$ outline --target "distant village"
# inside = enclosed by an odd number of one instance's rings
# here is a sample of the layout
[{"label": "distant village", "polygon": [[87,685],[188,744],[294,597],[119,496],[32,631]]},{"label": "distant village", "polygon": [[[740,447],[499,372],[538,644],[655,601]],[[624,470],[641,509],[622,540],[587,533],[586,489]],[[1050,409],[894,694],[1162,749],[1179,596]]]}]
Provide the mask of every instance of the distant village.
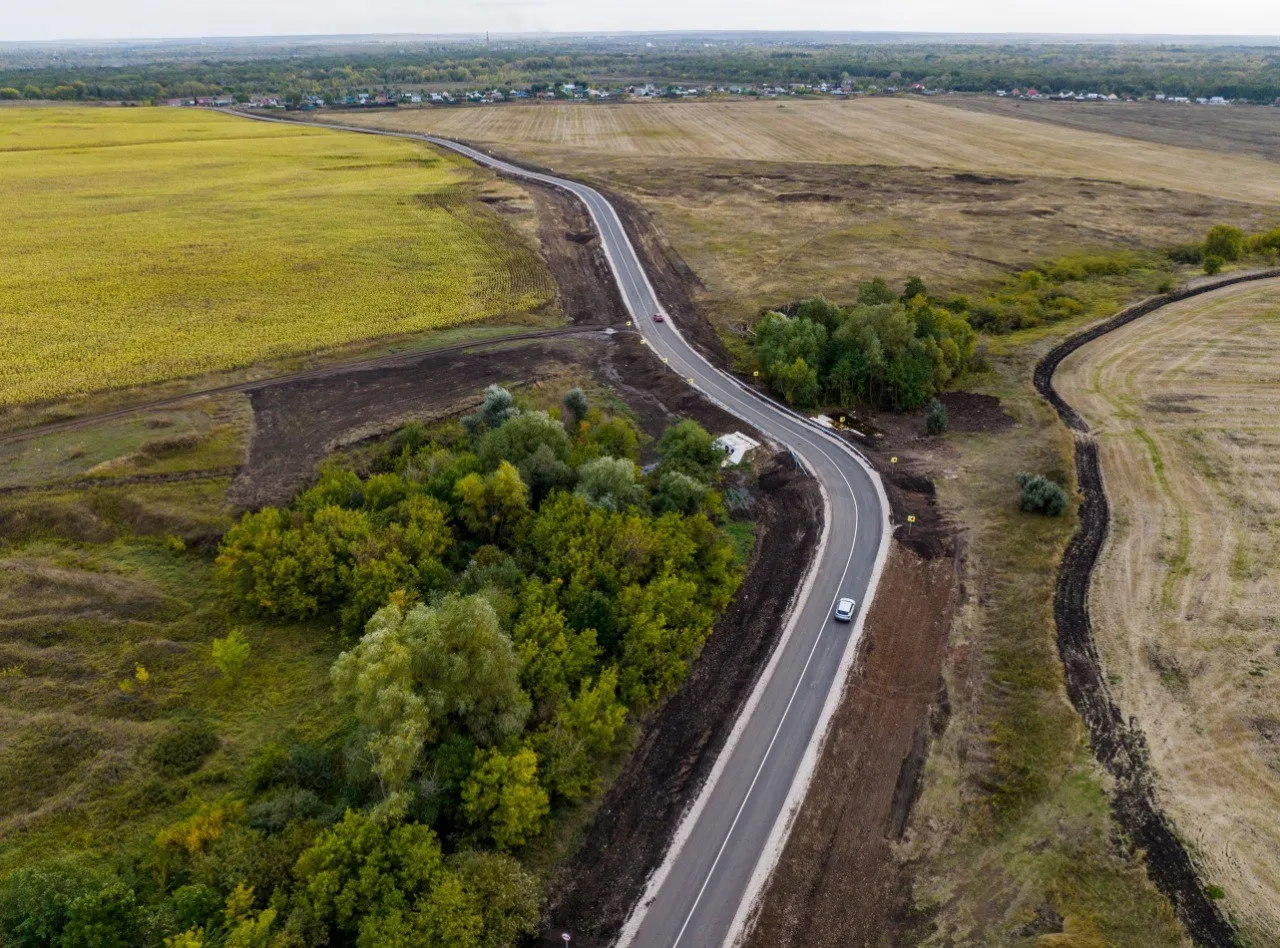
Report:
[{"label": "distant village", "polygon": [[[957,94],[949,90],[930,88],[919,82],[902,85],[855,84],[849,79],[838,82],[736,85],[659,85],[648,83],[614,87],[599,87],[584,83],[536,84],[525,89],[507,88],[437,91],[408,91],[390,90],[355,92],[327,99],[315,94],[290,95],[202,96],[166,99],[167,105],[178,107],[221,107],[244,106],[267,109],[313,110],[321,108],[388,108],[404,104],[421,105],[491,104],[512,101],[568,100],[573,101],[602,101],[632,99],[689,99],[736,96],[765,98],[798,97],[848,97],[909,94],[929,96]],[[1197,97],[1160,94],[1141,96],[1067,90],[1054,92],[1015,88],[988,93],[996,97],[1044,101],[1105,102],[1153,101],[1162,103],[1225,106],[1236,101],[1221,96]],[[1280,97],[1273,104],[1280,106]]]}]

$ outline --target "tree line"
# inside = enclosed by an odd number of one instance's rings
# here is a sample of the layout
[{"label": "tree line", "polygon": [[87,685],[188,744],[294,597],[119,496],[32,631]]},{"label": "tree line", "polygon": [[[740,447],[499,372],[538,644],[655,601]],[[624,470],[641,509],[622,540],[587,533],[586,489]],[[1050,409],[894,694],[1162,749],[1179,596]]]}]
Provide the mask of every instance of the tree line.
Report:
[{"label": "tree line", "polygon": [[[62,861],[28,866],[0,878],[0,943],[16,946],[136,946],[256,948],[331,945],[499,948],[534,932],[539,917],[542,885],[521,860],[572,808],[599,793],[604,768],[626,750],[632,720],[676,689],[741,581],[742,568],[723,524],[726,506],[717,487],[725,452],[692,420],[670,426],[655,445],[657,464],[640,470],[641,436],[628,418],[599,411],[576,388],[552,411],[533,410],[494,385],[474,414],[431,432],[415,424],[400,431],[360,469],[332,463],[288,506],[247,513],[224,535],[216,562],[219,581],[237,610],[272,621],[308,623],[345,644],[329,675],[343,725],[320,744],[270,744],[250,762],[239,794],[192,804],[191,814],[106,868]],[[205,721],[172,725],[151,755],[160,776],[193,773],[218,742]],[[233,675],[252,654],[242,636],[215,642],[218,667]]]},{"label": "tree line", "polygon": [[407,45],[398,51],[274,55],[265,53],[170,59],[107,66],[93,58],[28,58],[0,67],[0,88],[30,98],[147,100],[165,96],[276,94],[340,95],[346,92],[437,83],[475,87],[571,82],[588,77],[600,82],[808,83],[849,81],[858,88],[901,86],[917,82],[936,89],[975,92],[1032,87],[1045,92],[1080,90],[1127,95],[1221,96],[1271,104],[1280,94],[1280,52],[1271,47],[1132,44],[830,44],[800,48],[765,45],[695,46],[639,50],[608,45],[515,44],[499,49],[463,46]]}]

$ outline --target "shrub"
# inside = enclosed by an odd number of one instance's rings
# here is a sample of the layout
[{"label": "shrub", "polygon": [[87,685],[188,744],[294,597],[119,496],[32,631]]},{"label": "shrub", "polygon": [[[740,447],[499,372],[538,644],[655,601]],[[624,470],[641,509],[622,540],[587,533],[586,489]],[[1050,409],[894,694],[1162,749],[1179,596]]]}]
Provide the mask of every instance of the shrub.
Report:
[{"label": "shrub", "polygon": [[1021,489],[1019,505],[1022,512],[1039,513],[1049,516],[1059,516],[1067,509],[1068,501],[1066,493],[1058,484],[1040,475],[1024,473],[1017,475],[1016,481]]},{"label": "shrub", "polygon": [[1175,263],[1191,265],[1197,265],[1202,262],[1204,254],[1202,246],[1198,244],[1182,244],[1169,249],[1166,255]]},{"label": "shrub", "polygon": [[169,728],[152,747],[150,758],[164,770],[177,774],[190,773],[199,767],[210,753],[217,747],[218,739],[215,731],[206,721],[196,718],[189,718],[180,721]]},{"label": "shrub", "polygon": [[1238,228],[1228,225],[1216,225],[1209,230],[1204,241],[1204,253],[1206,257],[1215,256],[1219,257],[1226,261],[1235,261],[1239,259],[1244,249],[1245,239],[1243,232]]},{"label": "shrub", "polygon": [[1206,274],[1211,275],[1215,275],[1221,271],[1224,260],[1219,256],[1210,254],[1205,256],[1203,263],[1203,269]]},{"label": "shrub", "polygon": [[211,650],[214,663],[224,677],[233,680],[238,678],[250,655],[251,646],[241,630],[237,628],[231,630],[226,637],[213,639]]},{"label": "shrub", "polygon": [[925,416],[926,431],[930,435],[939,435],[947,431],[949,423],[947,409],[937,398],[931,400],[926,409]]}]

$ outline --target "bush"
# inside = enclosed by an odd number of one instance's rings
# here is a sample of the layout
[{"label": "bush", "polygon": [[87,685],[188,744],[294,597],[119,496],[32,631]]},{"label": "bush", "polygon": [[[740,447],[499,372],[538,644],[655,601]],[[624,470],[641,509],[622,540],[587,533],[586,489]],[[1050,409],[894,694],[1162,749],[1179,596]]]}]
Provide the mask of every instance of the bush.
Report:
[{"label": "bush", "polygon": [[177,774],[189,773],[197,769],[218,744],[218,738],[212,726],[202,719],[190,718],[176,723],[165,732],[151,749],[151,759],[164,770]]},{"label": "bush", "polygon": [[211,646],[211,654],[215,665],[224,677],[233,680],[238,679],[250,655],[251,647],[243,632],[236,628],[229,631],[227,637],[214,639]]},{"label": "bush", "polygon": [[1203,261],[1204,251],[1200,244],[1182,244],[1168,250],[1167,255],[1173,262],[1188,265],[1199,265]]},{"label": "bush", "polygon": [[1211,275],[1215,275],[1221,271],[1224,260],[1219,256],[1210,254],[1205,256],[1203,263],[1203,269],[1206,274]]},{"label": "bush", "polygon": [[1204,241],[1204,252],[1206,259],[1211,256],[1221,257],[1224,261],[1237,261],[1244,251],[1245,239],[1243,232],[1238,228],[1227,225],[1216,225],[1209,230]]},{"label": "bush", "polygon": [[925,418],[926,432],[930,435],[939,435],[947,432],[949,423],[947,410],[943,404],[935,398],[931,400],[926,409]]},{"label": "bush", "polygon": [[1065,491],[1056,483],[1040,475],[1023,473],[1016,476],[1016,480],[1021,490],[1019,505],[1022,512],[1039,513],[1049,516],[1059,516],[1067,509],[1068,501]]}]

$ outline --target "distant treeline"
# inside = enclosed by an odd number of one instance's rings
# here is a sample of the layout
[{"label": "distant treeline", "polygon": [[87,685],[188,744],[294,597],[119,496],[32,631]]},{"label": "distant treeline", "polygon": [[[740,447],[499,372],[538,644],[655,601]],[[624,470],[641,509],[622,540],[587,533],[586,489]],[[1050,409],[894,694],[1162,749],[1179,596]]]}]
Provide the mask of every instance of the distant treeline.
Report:
[{"label": "distant treeline", "polygon": [[1049,93],[1068,90],[1135,95],[1221,96],[1270,103],[1280,96],[1280,48],[1183,45],[1063,44],[1055,45],[924,44],[796,46],[728,46],[720,48],[596,49],[534,45],[494,49],[456,45],[406,47],[395,52],[244,56],[104,65],[95,58],[0,60],[0,88],[30,98],[145,100],[169,96],[259,94],[333,96],[355,90],[395,88],[435,83],[466,87],[518,86],[565,81],[745,84],[838,82],[847,79],[858,89],[922,83],[929,88],[973,92],[1032,87]]}]

